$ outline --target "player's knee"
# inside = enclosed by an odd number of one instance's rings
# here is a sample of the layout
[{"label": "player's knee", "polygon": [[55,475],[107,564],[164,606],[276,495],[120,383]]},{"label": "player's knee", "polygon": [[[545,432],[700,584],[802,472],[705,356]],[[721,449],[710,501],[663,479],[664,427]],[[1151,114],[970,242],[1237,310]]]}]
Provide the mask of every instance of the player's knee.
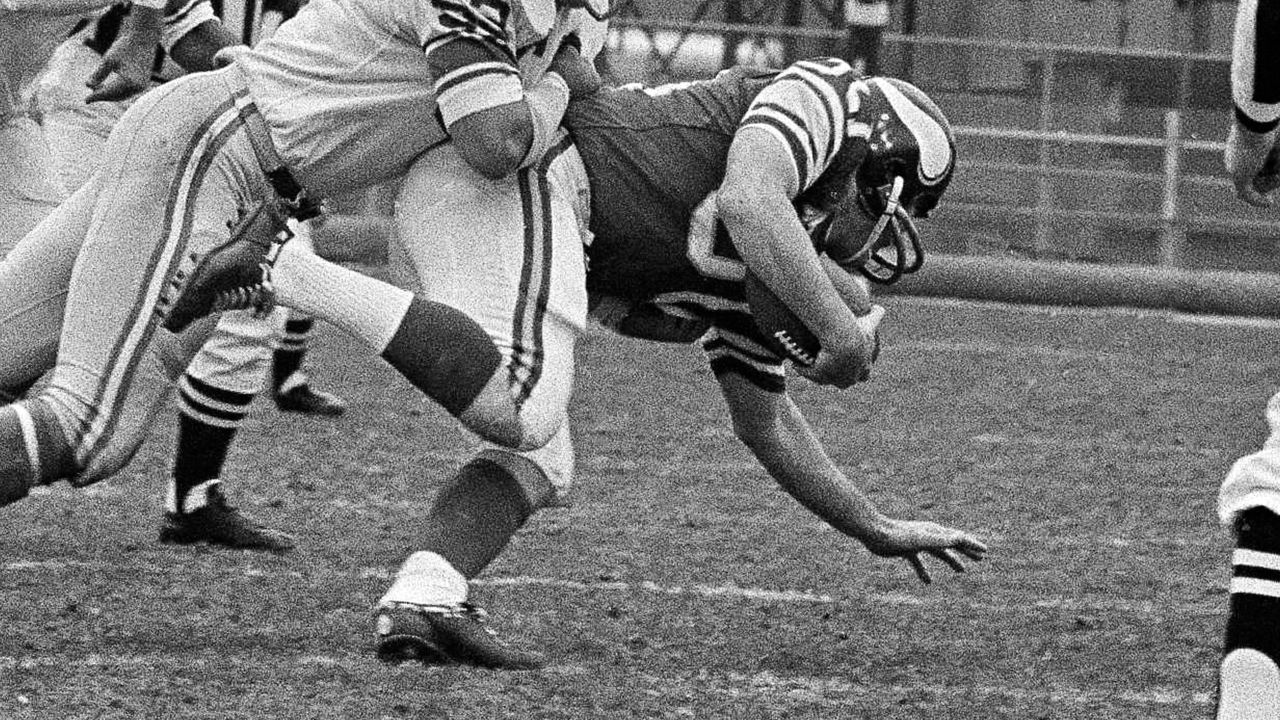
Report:
[{"label": "player's knee", "polygon": [[512,480],[518,484],[531,512],[553,504],[557,496],[557,491],[550,474],[555,470],[543,467],[538,458],[526,454],[495,447],[483,450],[477,455],[477,459],[484,459],[499,465]]}]

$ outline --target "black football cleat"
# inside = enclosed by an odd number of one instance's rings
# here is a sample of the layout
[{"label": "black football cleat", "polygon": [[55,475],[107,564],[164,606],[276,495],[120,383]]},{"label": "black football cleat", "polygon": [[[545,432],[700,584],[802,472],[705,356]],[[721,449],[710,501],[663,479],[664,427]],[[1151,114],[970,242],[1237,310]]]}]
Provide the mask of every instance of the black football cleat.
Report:
[{"label": "black football cleat", "polygon": [[395,603],[379,607],[376,623],[378,658],[388,662],[417,661],[427,664],[458,664],[498,670],[535,670],[546,666],[547,658],[539,653],[514,648],[501,641],[494,630],[485,624],[486,611],[468,602],[452,607],[423,606],[404,603]]},{"label": "black football cleat", "polygon": [[342,398],[327,392],[316,390],[308,383],[303,383],[283,391],[277,390],[274,394],[275,404],[280,411],[320,416],[333,417],[341,416],[346,410],[346,403]]},{"label": "black football cleat", "polygon": [[281,247],[292,235],[274,203],[259,202],[244,211],[239,219],[231,224],[229,240],[201,256],[193,257],[195,264],[189,271],[178,271],[173,280],[173,300],[166,310],[164,296],[156,309],[164,316],[163,327],[172,332],[180,332],[193,322],[208,315],[233,310],[253,308],[259,315],[264,315],[274,307],[275,298],[271,280],[271,270]]},{"label": "black football cleat", "polygon": [[161,543],[186,545],[200,543],[228,548],[283,553],[293,549],[294,543],[290,536],[266,527],[254,521],[229,504],[220,490],[215,487],[208,491],[208,504],[190,512],[176,513],[167,511],[158,538]]}]

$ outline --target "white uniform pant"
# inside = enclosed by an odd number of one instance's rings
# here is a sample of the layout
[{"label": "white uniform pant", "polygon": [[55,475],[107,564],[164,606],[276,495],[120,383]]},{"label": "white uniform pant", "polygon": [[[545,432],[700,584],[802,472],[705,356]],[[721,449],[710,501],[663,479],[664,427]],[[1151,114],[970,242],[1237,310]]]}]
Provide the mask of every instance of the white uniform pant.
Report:
[{"label": "white uniform pant", "polygon": [[1221,522],[1228,527],[1232,526],[1237,515],[1251,507],[1263,506],[1280,516],[1280,391],[1269,400],[1266,410],[1266,418],[1271,432],[1260,451],[1239,458],[1232,466],[1220,488],[1218,510]]},{"label": "white uniform pant", "polygon": [[[145,95],[125,114],[107,142],[101,171],[27,235],[0,269],[0,319],[25,308],[46,313],[45,322],[61,329],[56,365],[47,388],[35,399],[54,413],[75,457],[79,481],[88,482],[110,476],[133,456],[174,379],[208,337],[212,322],[198,322],[178,337],[160,328],[161,308],[173,299],[173,278],[189,272],[200,256],[228,239],[228,226],[249,204],[272,195],[245,121],[253,117],[244,85],[231,70],[183,77]],[[17,337],[0,326],[0,357],[11,358],[30,344],[30,337]],[[65,316],[61,315],[60,293],[65,293]],[[79,246],[79,254],[57,252]]]},{"label": "white uniform pant", "polygon": [[[84,44],[78,35],[60,44],[39,84],[36,99],[42,113],[45,133],[54,161],[57,176],[63,187],[72,192],[83,185],[101,165],[107,138],[131,102],[85,102],[89,90],[85,83],[102,61],[102,56]],[[186,369],[186,375],[216,388],[251,396],[262,390],[271,365],[272,351],[282,334],[288,311],[278,307],[267,317],[259,318],[249,311],[228,312],[221,317],[207,344],[198,352]]]},{"label": "white uniform pant", "polygon": [[[78,242],[35,249],[27,254],[28,265],[41,270],[22,276],[5,272],[13,249],[25,235],[54,210],[65,195],[53,175],[51,159],[40,126],[27,116],[12,116],[0,120],[0,297],[22,297],[22,303],[6,303],[0,306],[0,358],[0,389],[24,386],[37,378],[52,365],[55,356],[63,294],[70,270],[69,264],[61,263],[59,259],[78,250]],[[61,287],[46,287],[48,281]]]},{"label": "white uniform pant", "polygon": [[[582,243],[590,201],[586,174],[576,150],[565,141],[552,149],[543,160],[513,176],[497,180],[486,179],[464,162],[451,144],[434,148],[417,161],[405,180],[395,206],[397,253],[403,254],[410,266],[412,283],[426,298],[456,307],[478,322],[499,348],[525,435],[546,443],[542,448],[522,454],[538,466],[562,495],[568,491],[573,476],[573,451],[567,424],[567,410],[573,386],[575,344],[586,324],[585,256]],[[512,452],[490,446],[497,453]]]}]

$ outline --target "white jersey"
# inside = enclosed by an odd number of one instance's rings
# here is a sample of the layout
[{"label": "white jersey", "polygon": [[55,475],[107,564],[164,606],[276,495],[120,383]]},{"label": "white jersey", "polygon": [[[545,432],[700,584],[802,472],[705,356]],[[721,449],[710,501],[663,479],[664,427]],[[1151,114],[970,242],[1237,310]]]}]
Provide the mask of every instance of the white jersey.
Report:
[{"label": "white jersey", "polygon": [[413,160],[427,148],[448,140],[444,125],[470,114],[523,99],[523,78],[541,74],[569,22],[580,23],[579,11],[556,13],[553,0],[449,0],[313,0],[273,36],[237,58],[281,158],[311,193],[322,196],[379,183],[404,175]]}]

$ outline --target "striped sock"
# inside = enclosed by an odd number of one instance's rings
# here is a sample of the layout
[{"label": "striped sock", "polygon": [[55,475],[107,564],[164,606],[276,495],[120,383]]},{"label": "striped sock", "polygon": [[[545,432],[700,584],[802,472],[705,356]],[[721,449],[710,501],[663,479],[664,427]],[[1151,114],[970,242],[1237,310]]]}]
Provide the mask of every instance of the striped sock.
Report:
[{"label": "striped sock", "polygon": [[1231,599],[1220,679],[1218,720],[1273,720],[1280,717],[1280,517],[1264,507],[1254,507],[1242,513],[1237,522],[1237,548],[1232,557],[1233,573],[1230,587]]},{"label": "striped sock", "polygon": [[203,504],[204,495],[187,499],[195,488],[208,487],[210,482],[219,478],[230,446],[252,403],[254,394],[221,389],[185,373],[179,382],[178,406],[180,412],[172,480],[166,503],[168,512],[181,512],[195,509]]},{"label": "striped sock", "polygon": [[314,325],[314,319],[308,316],[301,316],[291,313],[285,325],[284,334],[273,356],[272,374],[273,388],[278,392],[282,390],[285,382],[296,373],[300,371],[308,348],[310,333]]}]

